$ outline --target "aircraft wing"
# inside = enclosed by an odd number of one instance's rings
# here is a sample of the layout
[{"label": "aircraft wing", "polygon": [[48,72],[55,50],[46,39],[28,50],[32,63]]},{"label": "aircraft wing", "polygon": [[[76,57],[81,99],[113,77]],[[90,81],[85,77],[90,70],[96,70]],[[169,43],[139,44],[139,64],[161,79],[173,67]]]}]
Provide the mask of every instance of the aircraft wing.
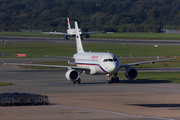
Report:
[{"label": "aircraft wing", "polygon": [[3,61],[3,66],[6,65],[11,65],[24,66],[31,66],[35,67],[33,66],[46,67],[59,68],[65,68],[69,69],[72,68],[70,69],[83,70],[90,70],[89,67],[83,67],[73,66],[69,66],[55,65],[51,65],[37,64],[32,64],[18,63],[4,63]]},{"label": "aircraft wing", "polygon": [[84,32],[87,34],[93,34],[100,33],[104,33],[104,31],[92,31],[90,32]]},{"label": "aircraft wing", "polygon": [[[65,35],[74,35],[76,34],[71,34],[59,32],[43,32],[41,33],[48,34],[52,34]],[[90,32],[85,32],[80,35],[83,35],[90,34],[103,33],[105,31],[92,31]]]},{"label": "aircraft wing", "polygon": [[158,60],[146,61],[141,62],[131,63],[120,65],[120,68],[131,66],[134,66],[132,65],[137,66],[141,64],[152,63],[164,61],[177,59],[175,58],[177,57],[173,58],[163,59]]},{"label": "aircraft wing", "polygon": [[76,34],[71,34],[59,32],[42,32],[45,34],[55,34],[62,35],[71,36]]},{"label": "aircraft wing", "polygon": [[43,32],[41,33],[48,34],[56,34],[63,35],[67,35],[67,33],[57,32]]},{"label": "aircraft wing", "polygon": [[71,57],[61,56],[57,56],[45,55],[45,57],[57,58],[64,59],[71,59],[71,60],[75,58]]}]

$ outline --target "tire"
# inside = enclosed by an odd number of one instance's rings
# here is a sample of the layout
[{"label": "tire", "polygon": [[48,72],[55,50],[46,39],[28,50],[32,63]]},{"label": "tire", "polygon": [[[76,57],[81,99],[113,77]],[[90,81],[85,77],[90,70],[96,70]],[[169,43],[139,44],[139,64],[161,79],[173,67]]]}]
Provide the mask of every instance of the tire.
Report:
[{"label": "tire", "polygon": [[113,77],[111,77],[111,83],[114,83],[115,82],[115,78]]},{"label": "tire", "polygon": [[80,77],[77,81],[78,84],[81,84],[81,80]]},{"label": "tire", "polygon": [[119,77],[116,78],[116,83],[119,83]]}]

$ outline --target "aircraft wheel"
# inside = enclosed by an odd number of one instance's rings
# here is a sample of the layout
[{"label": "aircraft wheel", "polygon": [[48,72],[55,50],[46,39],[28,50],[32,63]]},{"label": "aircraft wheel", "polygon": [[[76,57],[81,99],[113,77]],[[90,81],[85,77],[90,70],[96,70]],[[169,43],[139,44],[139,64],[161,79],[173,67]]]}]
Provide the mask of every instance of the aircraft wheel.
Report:
[{"label": "aircraft wheel", "polygon": [[112,84],[111,80],[109,80],[108,79],[107,84]]},{"label": "aircraft wheel", "polygon": [[111,83],[114,83],[115,82],[115,78],[113,77],[111,77]]},{"label": "aircraft wheel", "polygon": [[76,84],[77,81],[73,81],[73,84]]},{"label": "aircraft wheel", "polygon": [[119,77],[116,78],[116,83],[119,83]]},{"label": "aircraft wheel", "polygon": [[82,79],[78,78],[77,83],[80,84],[81,84],[81,80]]}]

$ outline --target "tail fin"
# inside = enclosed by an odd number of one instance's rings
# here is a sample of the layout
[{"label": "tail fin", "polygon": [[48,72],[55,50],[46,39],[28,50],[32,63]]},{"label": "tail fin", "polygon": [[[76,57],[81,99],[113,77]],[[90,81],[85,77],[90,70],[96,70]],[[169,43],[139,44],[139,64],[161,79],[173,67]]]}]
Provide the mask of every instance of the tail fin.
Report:
[{"label": "tail fin", "polygon": [[83,47],[82,46],[81,37],[79,33],[79,30],[77,22],[75,22],[75,26],[76,36],[76,41],[77,53],[84,53]]},{"label": "tail fin", "polygon": [[69,23],[69,18],[67,18],[68,29],[71,29],[70,22]]}]

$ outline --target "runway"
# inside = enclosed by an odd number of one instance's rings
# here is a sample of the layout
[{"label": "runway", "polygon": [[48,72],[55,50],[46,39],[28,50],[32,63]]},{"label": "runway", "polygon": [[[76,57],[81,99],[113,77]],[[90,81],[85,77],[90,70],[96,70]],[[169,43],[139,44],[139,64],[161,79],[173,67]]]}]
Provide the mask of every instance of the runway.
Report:
[{"label": "runway", "polygon": [[[82,40],[83,43],[105,43],[122,44],[137,44],[154,45],[180,45],[180,41],[178,40],[142,40],[130,39],[132,40],[128,39],[99,39],[90,38]],[[47,42],[45,43],[49,42],[47,43],[52,44],[71,43],[75,43],[75,39],[73,38],[72,38],[69,40],[65,40],[62,38],[39,38],[23,37],[8,37],[0,36],[0,40],[4,40],[7,43],[23,43],[21,42],[25,43],[30,44],[30,42],[37,43],[42,43]]]},{"label": "runway", "polygon": [[[40,94],[49,96],[51,105],[45,106],[26,106],[4,107],[0,107],[0,119],[12,120],[56,120],[60,119],[67,120],[120,120],[118,119],[130,120],[134,119],[141,120],[147,119],[148,120],[173,120],[180,119],[179,110],[180,112],[180,85],[178,84],[163,82],[159,82],[144,80],[137,80],[133,81],[124,79],[121,79],[120,83],[115,83],[110,85],[106,83],[106,75],[94,75],[96,76],[81,74],[82,84],[73,84],[65,79],[65,70],[43,70],[27,69],[21,68],[17,66],[4,66],[0,65],[0,82],[12,82],[17,85],[0,87],[0,93],[13,92]],[[11,62],[29,62],[48,61],[52,59],[46,58],[27,58],[23,59],[11,58],[0,58],[0,62],[4,61]],[[165,70],[162,68],[158,68],[158,70]],[[54,57],[53,61],[58,59]],[[167,68],[171,70],[175,68]],[[60,42],[58,40],[53,42]]]}]

